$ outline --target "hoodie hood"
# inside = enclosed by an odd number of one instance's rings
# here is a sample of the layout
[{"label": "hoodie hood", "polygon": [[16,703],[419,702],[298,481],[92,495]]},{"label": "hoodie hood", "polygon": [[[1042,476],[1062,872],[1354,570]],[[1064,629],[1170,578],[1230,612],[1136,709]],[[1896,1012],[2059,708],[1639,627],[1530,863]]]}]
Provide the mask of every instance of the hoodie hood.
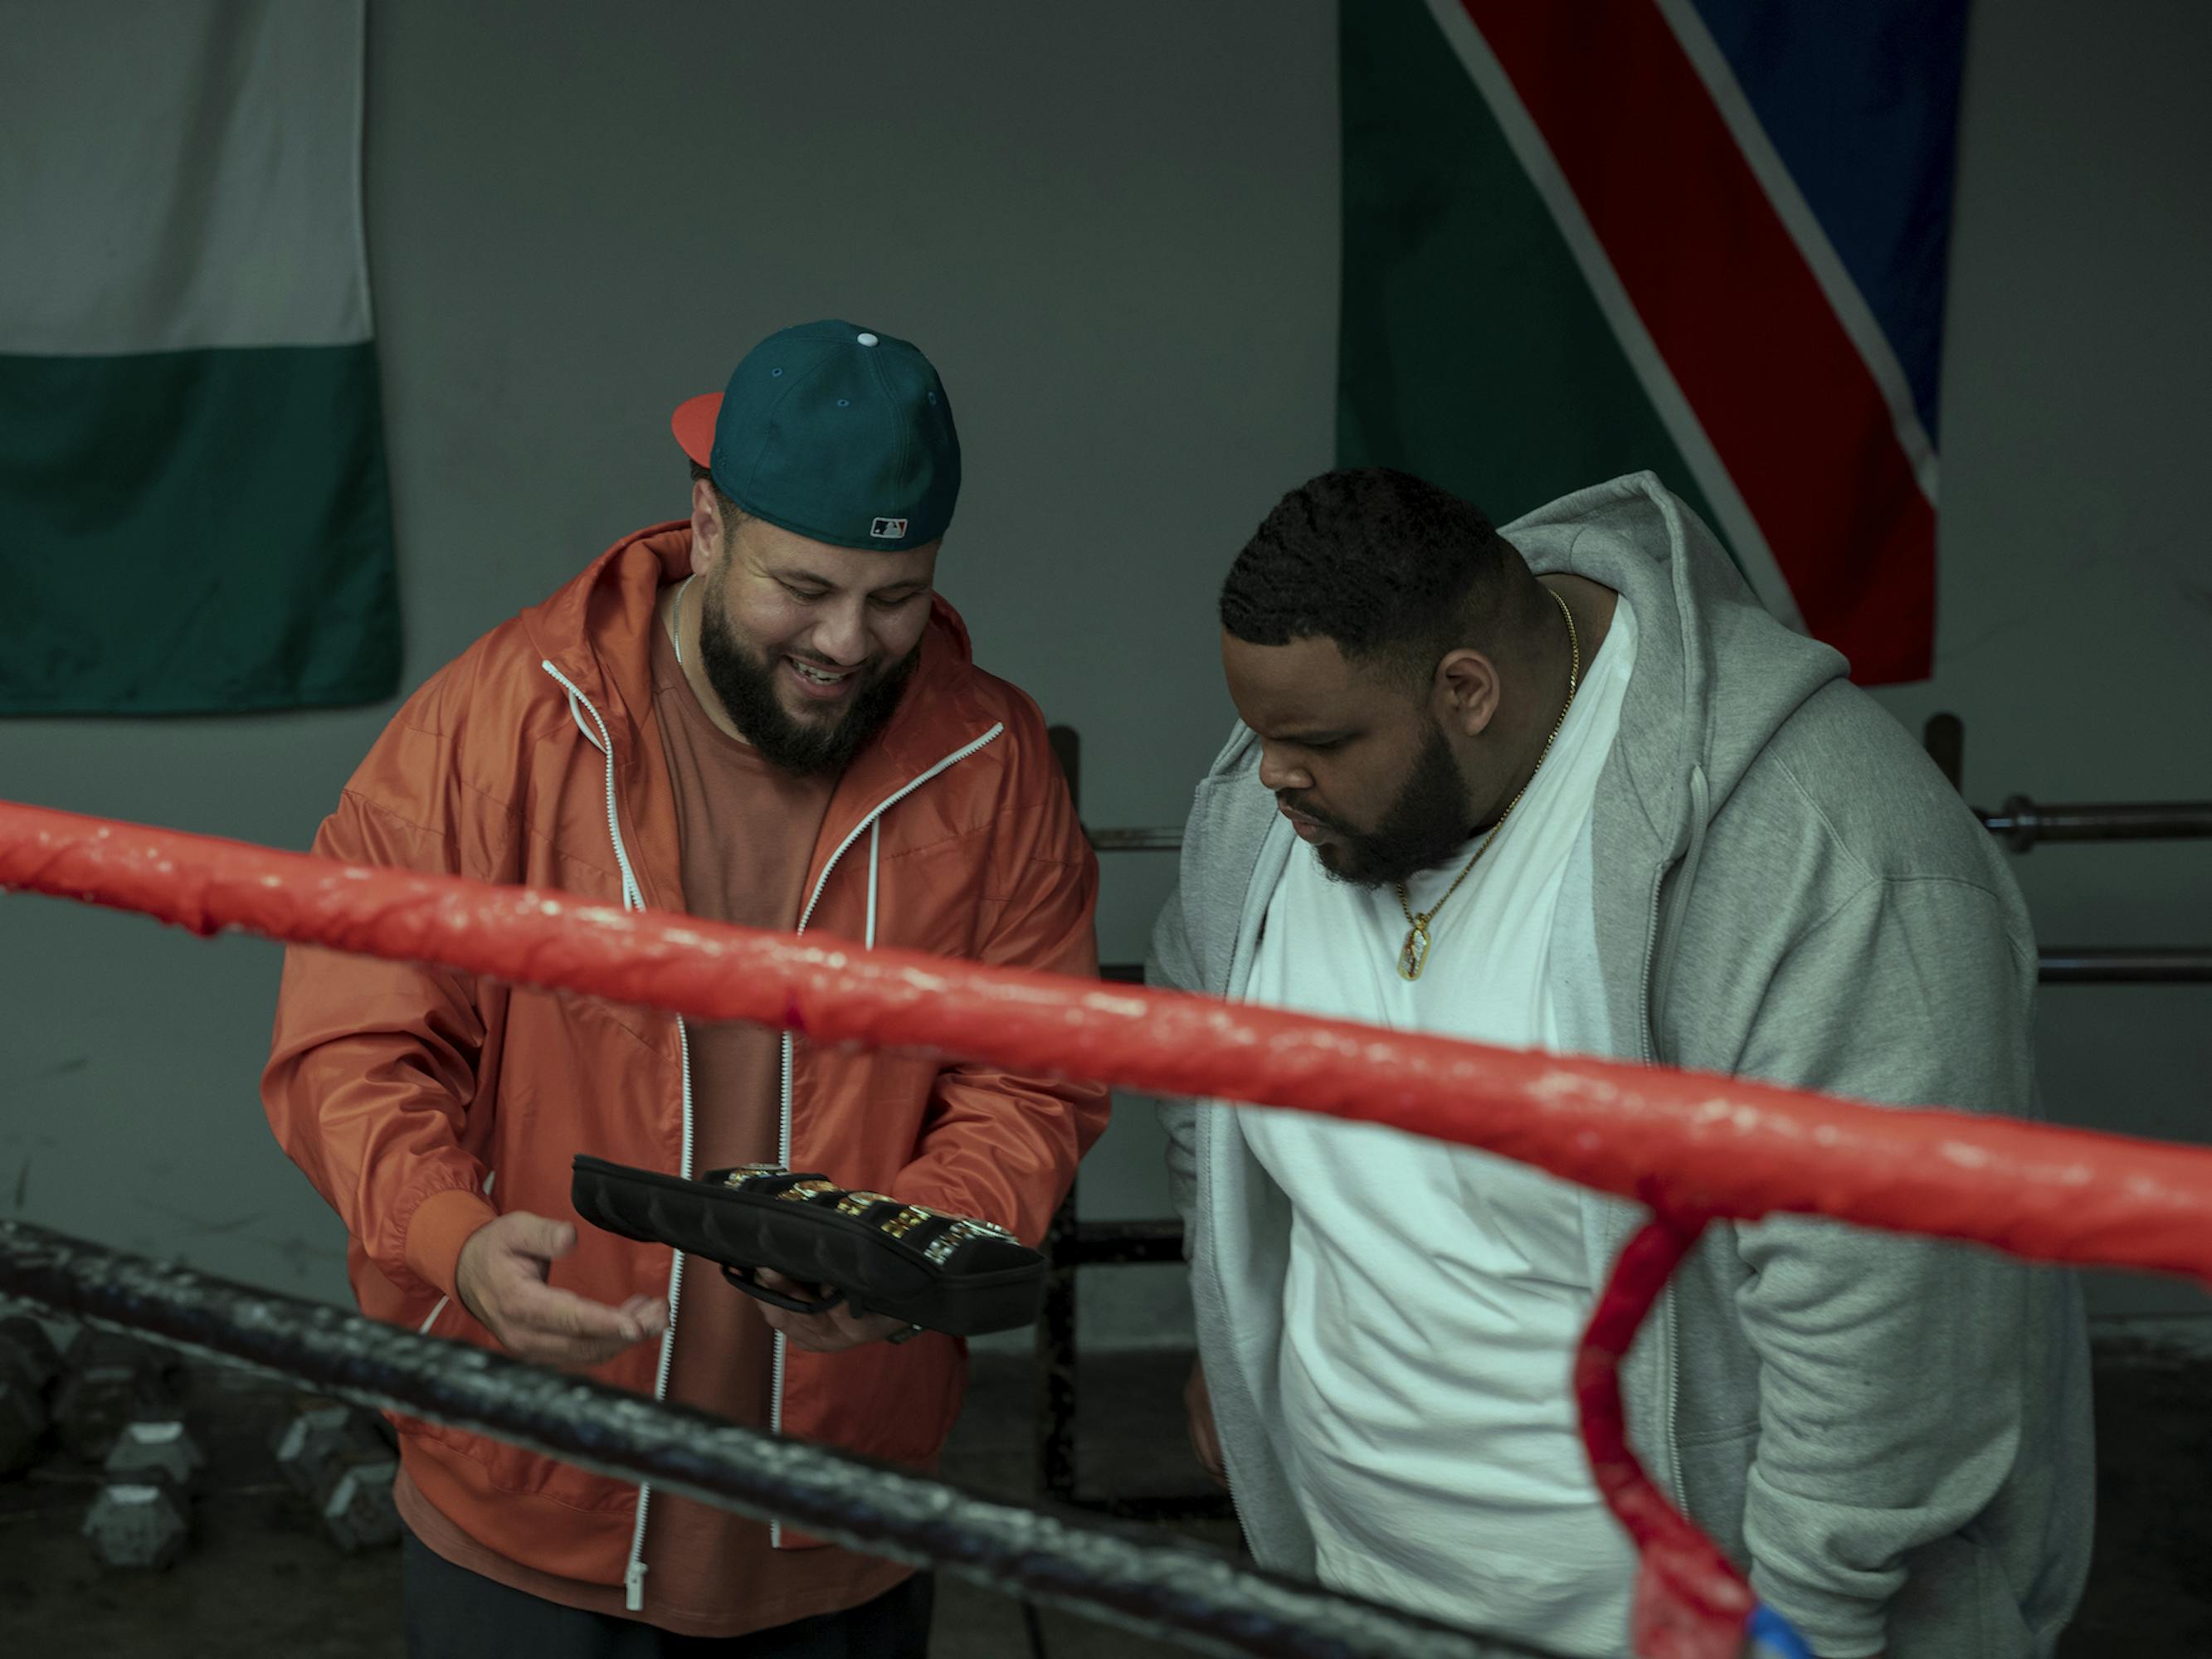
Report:
[{"label": "hoodie hood", "polygon": [[[1539,574],[1566,572],[1586,577],[1624,594],[1632,607],[1639,635],[1636,674],[1622,713],[1616,756],[1621,775],[1663,848],[1679,853],[1688,832],[1686,806],[1693,776],[1701,780],[1702,817],[1717,812],[1775,733],[1817,690],[1847,674],[1847,663],[1834,649],[1792,632],[1767,613],[1711,531],[1649,471],[1627,475],[1559,499],[1502,527],[1501,532]],[[1714,665],[1726,658],[1726,692],[1717,695]]]}]

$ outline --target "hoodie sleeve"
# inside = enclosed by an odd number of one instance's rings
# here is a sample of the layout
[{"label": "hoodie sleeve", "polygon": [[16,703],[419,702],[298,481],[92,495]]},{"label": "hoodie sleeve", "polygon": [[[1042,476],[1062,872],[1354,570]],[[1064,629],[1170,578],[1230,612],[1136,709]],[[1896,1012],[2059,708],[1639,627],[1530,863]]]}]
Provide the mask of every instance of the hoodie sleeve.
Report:
[{"label": "hoodie sleeve", "polygon": [[[1906,1580],[1908,1553],[1968,1527],[2004,1483],[2019,1449],[2030,1276],[2040,1270],[1980,1249],[1788,1216],[1738,1229],[1738,1249],[1749,1273],[1739,1294],[1739,1316],[1761,1363],[1759,1446],[1748,1480],[1744,1528],[1755,1589],[1797,1626],[1823,1659],[1853,1659],[1883,1650],[1885,1606]],[[1871,879],[1795,945],[1769,986],[1739,1070],[1745,1074],[1881,1103],[1941,1105],[1973,1111],[2033,1116],[2031,1036],[2034,956],[2008,926],[2008,906],[1997,895],[1963,879]]]},{"label": "hoodie sleeve", "polygon": [[[334,1209],[384,1276],[413,1296],[452,1295],[455,1261],[465,1238],[497,1214],[483,1193],[486,1170],[467,1147],[484,1144],[489,1123],[471,1118],[490,1108],[476,1086],[488,1023],[504,1005],[497,992],[464,973],[296,946],[287,951],[270,1058],[261,1081],[264,1105],[279,1143]],[[437,693],[434,681],[387,728],[314,838],[316,854],[355,863],[438,873],[486,875],[465,866],[456,843],[470,837],[444,821],[450,757],[442,738],[420,724]]]},{"label": "hoodie sleeve", "polygon": [[[1041,1242],[1074,1178],[1077,1163],[1105,1128],[1109,1099],[1107,1086],[980,1065],[957,1065],[939,1073],[915,1157],[892,1188],[902,1199],[996,1222],[1033,1247]],[[1098,974],[1094,927],[1098,867],[1036,719],[1034,732],[1020,732],[1024,754],[1039,757],[1015,804],[1001,814],[992,872],[994,885],[974,959],[990,964],[1091,978]]]}]

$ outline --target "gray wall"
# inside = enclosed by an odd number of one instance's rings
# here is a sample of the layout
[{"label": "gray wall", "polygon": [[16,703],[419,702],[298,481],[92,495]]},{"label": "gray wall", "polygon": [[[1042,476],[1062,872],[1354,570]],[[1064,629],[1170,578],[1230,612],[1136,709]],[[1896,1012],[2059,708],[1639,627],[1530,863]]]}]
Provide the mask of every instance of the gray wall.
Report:
[{"label": "gray wall", "polygon": [[[773,326],[834,313],[917,338],[943,368],[958,408],[970,480],[941,574],[992,666],[1085,733],[1085,812],[1096,824],[1176,823],[1225,725],[1209,604],[1226,559],[1279,492],[1330,461],[1337,252],[1334,9],[1329,0],[1079,9],[1006,3],[920,9],[879,1],[787,8],[386,3],[371,8],[368,214],[412,683],[631,527],[684,511],[685,489],[665,416]],[[1967,720],[1969,794],[2064,799],[2212,795],[2212,551],[2184,489],[2209,439],[2197,368],[2212,358],[2212,241],[2202,185],[2212,171],[2212,117],[2189,68],[2212,47],[2212,13],[2141,0],[2107,9],[2093,32],[2056,0],[1983,7],[1971,49],[1946,391],[1941,678],[1885,699],[1911,725],[1941,707]],[[197,941],[142,921],[19,896],[0,901],[0,1211],[315,1296],[342,1296],[340,1231],[268,1138],[255,1097],[278,953],[256,940]],[[0,727],[0,795],[290,847],[302,846],[388,708],[246,720],[12,722]],[[2067,1121],[2200,1139],[2212,1119],[2212,991],[2053,990],[2041,1039],[2053,1113]],[[2183,848],[2042,849],[2016,865],[2048,939],[2212,943],[2212,857]],[[1161,1212],[1156,1131],[1141,1107],[1125,1112],[1085,1170],[1088,1213]],[[1085,1278],[1093,1338],[1150,1340],[1180,1328],[1171,1274],[1138,1268]],[[1108,860],[1101,939],[1109,958],[1135,957],[1171,872],[1157,854]],[[2187,1306],[2188,1292],[2130,1283],[2100,1286],[2106,1307]]]}]

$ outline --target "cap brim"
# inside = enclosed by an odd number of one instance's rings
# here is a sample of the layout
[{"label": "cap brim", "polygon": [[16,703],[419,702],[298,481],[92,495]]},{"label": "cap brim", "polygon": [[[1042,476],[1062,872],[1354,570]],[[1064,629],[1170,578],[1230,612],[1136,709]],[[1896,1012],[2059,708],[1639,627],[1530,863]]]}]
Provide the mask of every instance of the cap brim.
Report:
[{"label": "cap brim", "polygon": [[671,417],[671,428],[681,448],[694,463],[710,467],[715,427],[724,395],[716,392],[695,397],[679,404]]}]

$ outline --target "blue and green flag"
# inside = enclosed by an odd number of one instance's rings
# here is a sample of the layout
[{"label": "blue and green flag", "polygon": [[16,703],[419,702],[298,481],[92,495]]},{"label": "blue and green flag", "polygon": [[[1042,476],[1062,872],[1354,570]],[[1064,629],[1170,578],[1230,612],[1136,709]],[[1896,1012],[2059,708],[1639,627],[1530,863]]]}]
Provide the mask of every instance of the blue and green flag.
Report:
[{"label": "blue and green flag", "polygon": [[1720,534],[1770,610],[1845,653],[1863,684],[1918,679],[1931,672],[1935,610],[1937,385],[1966,0],[1863,0],[1826,5],[1758,0],[1341,0],[1340,19],[1345,204],[1338,450],[1345,465],[1396,465],[1456,490],[1503,521],[1556,496],[1626,471],[1651,468]]}]

